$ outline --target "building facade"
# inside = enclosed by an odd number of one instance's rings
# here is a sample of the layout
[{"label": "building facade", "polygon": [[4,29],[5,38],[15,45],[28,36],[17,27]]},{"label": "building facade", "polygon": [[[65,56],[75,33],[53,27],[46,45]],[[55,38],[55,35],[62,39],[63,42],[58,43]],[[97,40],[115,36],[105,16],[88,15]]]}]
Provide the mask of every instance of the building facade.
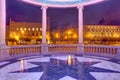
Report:
[{"label": "building facade", "polygon": [[120,34],[119,36],[120,32],[120,26],[108,25],[88,25],[84,26],[84,43],[87,44],[106,44],[111,45],[120,44]]},{"label": "building facade", "polygon": [[[10,26],[9,32],[10,30],[9,34],[9,38],[7,39],[8,45],[23,45],[23,44],[25,45],[30,44],[28,45],[33,44],[41,44],[42,40],[42,28],[41,23],[25,22],[16,22],[11,19],[10,18],[10,23],[9,28]],[[84,25],[84,26],[83,30],[84,29],[83,33],[84,39],[83,37],[84,41],[84,44],[93,44],[112,45],[119,44],[120,42],[120,26],[102,25]],[[71,26],[67,26],[63,28],[59,28],[59,27],[55,29],[52,29],[50,32],[50,27],[48,24],[46,37],[47,39],[47,43],[50,44],[77,44],[78,42],[78,28],[76,27]]]},{"label": "building facade", "polygon": [[[18,22],[14,21],[11,19],[10,18],[9,29],[9,35],[8,33],[9,36],[7,40],[8,40],[7,43],[8,41],[8,45],[21,45],[26,44],[24,45],[29,44],[40,44],[42,40],[42,27],[41,23],[26,22]],[[47,30],[47,34],[46,37],[47,35],[47,40],[49,40],[48,34],[49,35],[48,31],[49,27]]]}]

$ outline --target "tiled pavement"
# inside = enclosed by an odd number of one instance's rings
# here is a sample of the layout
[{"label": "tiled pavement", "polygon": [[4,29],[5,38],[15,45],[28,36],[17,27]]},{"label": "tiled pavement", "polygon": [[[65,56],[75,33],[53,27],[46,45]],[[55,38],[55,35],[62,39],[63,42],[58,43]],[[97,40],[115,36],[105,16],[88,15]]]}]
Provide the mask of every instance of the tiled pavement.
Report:
[{"label": "tiled pavement", "polygon": [[107,58],[98,57],[92,56],[83,56],[65,55],[57,56],[46,56],[48,57],[42,56],[34,56],[22,58],[20,58],[12,60],[4,61],[0,62],[0,80],[120,80],[120,65],[119,60],[114,60]]}]

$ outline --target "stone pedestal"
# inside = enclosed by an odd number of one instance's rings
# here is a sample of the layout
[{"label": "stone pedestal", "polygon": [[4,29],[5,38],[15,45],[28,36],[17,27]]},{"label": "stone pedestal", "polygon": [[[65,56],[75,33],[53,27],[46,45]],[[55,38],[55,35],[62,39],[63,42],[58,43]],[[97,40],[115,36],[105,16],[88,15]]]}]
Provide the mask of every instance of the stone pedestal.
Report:
[{"label": "stone pedestal", "polygon": [[41,54],[43,55],[47,55],[48,53],[48,44],[41,44]]},{"label": "stone pedestal", "polygon": [[0,46],[0,60],[5,60],[10,59],[9,50],[10,48],[6,46]]},{"label": "stone pedestal", "polygon": [[84,53],[84,44],[78,44],[78,48],[77,49],[78,53],[76,54],[83,55]]},{"label": "stone pedestal", "polygon": [[116,58],[120,60],[120,47],[118,47],[117,52]]}]

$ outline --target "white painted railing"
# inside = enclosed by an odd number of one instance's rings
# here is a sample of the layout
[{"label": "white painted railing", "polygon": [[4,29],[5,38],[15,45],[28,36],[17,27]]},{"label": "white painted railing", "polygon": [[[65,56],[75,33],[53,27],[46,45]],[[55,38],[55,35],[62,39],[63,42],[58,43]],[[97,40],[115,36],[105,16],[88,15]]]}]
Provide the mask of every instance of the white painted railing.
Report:
[{"label": "white painted railing", "polygon": [[84,48],[84,54],[91,55],[99,56],[108,57],[114,58],[118,56],[119,54],[119,47],[115,46],[103,46],[91,45],[93,46],[89,45],[85,45]]},{"label": "white painted railing", "polygon": [[[51,54],[49,55],[54,54],[75,54],[82,55],[80,54],[85,55],[93,55],[97,56],[110,57],[114,58],[118,57],[119,59],[120,55],[120,47],[116,46],[103,46],[91,45],[87,45],[71,44],[72,45],[68,44],[64,45],[60,44],[62,45],[34,45],[18,46],[13,46],[2,48],[0,48],[0,59],[3,58],[14,58],[28,56],[36,55],[40,54],[38,55],[43,54],[41,55],[47,54]],[[84,50],[79,50],[82,49]]]},{"label": "white painted railing", "polygon": [[64,53],[68,53],[69,54],[70,53],[75,54],[73,53],[77,53],[78,50],[77,49],[78,45],[74,44],[70,44],[66,45],[48,45],[48,52],[51,54],[58,53],[62,53],[60,54]]},{"label": "white painted railing", "polygon": [[84,46],[84,52],[87,53],[100,53],[105,54],[103,53],[107,54],[111,54],[113,55],[117,54],[117,48],[119,47],[107,46]]},{"label": "white painted railing", "polygon": [[[96,45],[83,45],[74,44],[70,45],[49,45],[48,48],[48,53],[51,54],[55,54],[59,53],[63,54],[61,53],[74,54],[91,55],[100,56],[109,57],[113,57],[113,58],[117,56],[118,55],[120,51],[119,52],[119,47],[115,46],[102,46],[98,45],[100,46]],[[83,49],[84,50],[80,50],[84,52],[79,52],[79,49]]]},{"label": "white painted railing", "polygon": [[29,45],[25,46],[11,46],[9,50],[9,55],[12,56],[18,57],[21,56],[28,56],[32,55],[41,54],[41,46],[39,45]]},{"label": "white painted railing", "polygon": [[3,46],[1,47],[0,48],[0,60],[2,60],[6,59],[10,57],[9,54],[9,47]]}]

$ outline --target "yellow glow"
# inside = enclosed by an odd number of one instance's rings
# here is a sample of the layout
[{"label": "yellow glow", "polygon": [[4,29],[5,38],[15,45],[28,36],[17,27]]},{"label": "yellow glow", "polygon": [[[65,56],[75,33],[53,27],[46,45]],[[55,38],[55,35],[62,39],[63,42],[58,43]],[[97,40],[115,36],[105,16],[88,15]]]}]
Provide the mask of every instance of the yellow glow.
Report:
[{"label": "yellow glow", "polygon": [[11,35],[10,33],[10,37],[13,37],[12,33]]},{"label": "yellow glow", "polygon": [[115,33],[113,36],[113,37],[118,38],[119,37],[118,33]]},{"label": "yellow glow", "polygon": [[42,36],[38,37],[41,39],[42,39]]},{"label": "yellow glow", "polygon": [[65,36],[65,40],[66,39],[69,37]]},{"label": "yellow glow", "polygon": [[69,30],[67,33],[70,34],[73,32]]},{"label": "yellow glow", "polygon": [[18,40],[19,40],[19,36],[15,35],[15,39]]},{"label": "yellow glow", "polygon": [[36,29],[32,28],[33,31]]},{"label": "yellow glow", "polygon": [[39,29],[42,30],[42,28]]},{"label": "yellow glow", "polygon": [[38,31],[38,28],[35,29]]},{"label": "yellow glow", "polygon": [[20,30],[23,30],[23,28],[20,28]]},{"label": "yellow glow", "polygon": [[24,31],[22,29],[21,33],[24,34]]},{"label": "yellow glow", "polygon": [[19,29],[20,28],[17,28],[17,32]]},{"label": "yellow glow", "polygon": [[91,33],[89,33],[85,36],[89,38],[91,38],[95,36]]},{"label": "yellow glow", "polygon": [[24,28],[25,31],[28,29]]},{"label": "yellow glow", "polygon": [[48,44],[50,44],[50,41],[48,39]]},{"label": "yellow glow", "polygon": [[68,65],[71,65],[72,61],[71,59],[72,59],[70,54],[69,56],[68,54]]},{"label": "yellow glow", "polygon": [[59,38],[59,34],[57,32],[55,36],[57,38]]},{"label": "yellow glow", "polygon": [[74,34],[73,38],[77,38],[77,34]]}]

